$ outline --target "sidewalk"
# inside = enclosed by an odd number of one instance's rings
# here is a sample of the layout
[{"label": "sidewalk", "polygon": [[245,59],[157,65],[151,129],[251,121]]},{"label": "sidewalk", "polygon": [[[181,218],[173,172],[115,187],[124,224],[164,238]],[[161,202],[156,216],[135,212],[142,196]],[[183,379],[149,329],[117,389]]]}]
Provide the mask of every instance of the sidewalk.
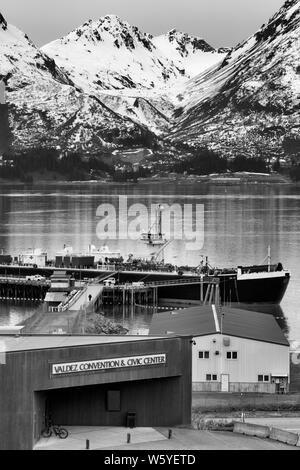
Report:
[{"label": "sidewalk", "polygon": [[152,428],[137,428],[131,429],[123,427],[114,427],[72,426],[67,426],[69,433],[69,437],[63,440],[56,436],[52,436],[49,438],[41,438],[39,442],[35,445],[34,450],[86,450],[86,440],[90,440],[90,449],[93,450],[111,447],[118,447],[126,444],[125,448],[129,448],[130,444],[127,444],[127,435],[129,432],[131,436],[131,445],[138,445],[142,446],[149,442],[163,441],[167,439],[162,433]]},{"label": "sidewalk", "polygon": [[[299,450],[298,448],[285,445],[278,442],[234,434],[231,432],[221,432],[199,431],[182,428],[172,428],[172,438],[168,439],[168,428],[138,428],[130,429],[122,427],[67,427],[69,435],[68,439],[62,440],[57,437],[43,438],[35,445],[34,450],[85,450],[86,446],[86,439],[90,440],[90,450],[125,450],[129,452],[135,450]],[[131,433],[131,442],[127,445],[127,434]]]}]

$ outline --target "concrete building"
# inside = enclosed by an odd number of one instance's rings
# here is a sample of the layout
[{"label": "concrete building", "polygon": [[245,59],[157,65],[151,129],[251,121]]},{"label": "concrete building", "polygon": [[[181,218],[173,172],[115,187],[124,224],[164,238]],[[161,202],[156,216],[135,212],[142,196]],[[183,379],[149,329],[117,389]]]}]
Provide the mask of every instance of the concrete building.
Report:
[{"label": "concrete building", "polygon": [[188,425],[191,420],[191,337],[152,338],[146,337],[112,336],[6,336],[0,337],[2,352],[0,364],[0,449],[32,449],[40,437],[46,421],[51,417],[53,423],[65,426],[126,426],[128,414],[135,415],[135,423],[137,427]]},{"label": "concrete building", "polygon": [[289,343],[273,316],[255,312],[211,305],[202,307],[195,307],[173,312],[167,312],[154,315],[150,330],[151,335],[164,335],[185,334],[192,335],[194,340],[192,356],[192,379],[194,391],[284,393],[288,391],[290,374],[289,369]]}]

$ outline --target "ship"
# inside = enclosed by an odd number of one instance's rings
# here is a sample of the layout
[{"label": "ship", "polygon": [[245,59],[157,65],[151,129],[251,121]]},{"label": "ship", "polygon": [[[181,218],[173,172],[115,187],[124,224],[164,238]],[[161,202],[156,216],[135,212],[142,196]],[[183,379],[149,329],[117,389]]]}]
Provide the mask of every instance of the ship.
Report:
[{"label": "ship", "polygon": [[114,279],[114,283],[120,285],[136,283],[155,286],[157,290],[157,297],[160,303],[166,303],[170,305],[174,303],[181,303],[190,304],[204,302],[212,285],[218,286],[218,295],[221,302],[226,305],[239,304],[280,304],[286,292],[291,276],[290,271],[284,268],[281,262],[272,265],[269,253],[267,264],[240,266],[232,268],[215,268],[210,265],[207,258],[196,267],[177,267],[171,264],[165,263],[163,252],[171,241],[167,241],[152,255],[151,259],[136,259],[131,254],[125,262],[118,251],[111,251],[106,245],[98,250],[92,245],[82,253],[74,253],[71,247],[65,246],[62,252],[57,253],[55,260],[47,260],[45,267],[44,256],[48,256],[43,250],[43,263],[35,256],[35,266],[24,263],[24,256],[13,259],[11,255],[0,254],[0,273],[12,275],[23,275],[38,274],[43,276],[50,277],[56,269],[62,269],[71,274],[77,279],[98,279],[100,283],[105,279]]},{"label": "ship", "polygon": [[[290,272],[282,267],[282,263],[273,265],[263,265],[241,266],[231,269],[210,269],[199,272],[165,272],[160,266],[155,266],[146,268],[141,265],[135,269],[133,265],[129,270],[127,265],[119,266],[115,266],[115,269],[110,272],[117,282],[121,284],[136,282],[142,282],[145,284],[157,284],[158,293],[158,297],[161,302],[170,303],[197,303],[204,300],[210,284],[217,284],[219,288],[220,301],[224,304],[280,304],[284,296],[290,280]],[[109,274],[107,270],[102,273]]]}]

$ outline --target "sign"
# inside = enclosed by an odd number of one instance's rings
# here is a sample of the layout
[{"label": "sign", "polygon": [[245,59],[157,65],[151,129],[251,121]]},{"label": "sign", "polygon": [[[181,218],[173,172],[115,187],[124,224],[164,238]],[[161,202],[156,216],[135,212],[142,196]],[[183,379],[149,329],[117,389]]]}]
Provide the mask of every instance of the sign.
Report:
[{"label": "sign", "polygon": [[55,364],[51,364],[51,372],[52,376],[77,373],[83,373],[107,370],[120,368],[153,366],[166,364],[166,354],[158,354],[154,355],[138,356],[107,359],[103,359],[75,362]]}]

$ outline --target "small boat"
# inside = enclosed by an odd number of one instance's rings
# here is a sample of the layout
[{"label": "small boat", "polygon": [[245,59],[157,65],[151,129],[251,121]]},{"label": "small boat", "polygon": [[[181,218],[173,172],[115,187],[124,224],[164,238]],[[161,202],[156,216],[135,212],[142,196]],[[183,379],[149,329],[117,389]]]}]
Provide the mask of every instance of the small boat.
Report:
[{"label": "small boat", "polygon": [[162,232],[162,216],[163,208],[164,207],[159,204],[157,207],[156,212],[155,221],[153,225],[149,227],[149,229],[147,233],[142,233],[141,237],[141,241],[142,241],[148,244],[148,245],[155,246],[165,245],[167,241],[164,237],[164,235]]}]

